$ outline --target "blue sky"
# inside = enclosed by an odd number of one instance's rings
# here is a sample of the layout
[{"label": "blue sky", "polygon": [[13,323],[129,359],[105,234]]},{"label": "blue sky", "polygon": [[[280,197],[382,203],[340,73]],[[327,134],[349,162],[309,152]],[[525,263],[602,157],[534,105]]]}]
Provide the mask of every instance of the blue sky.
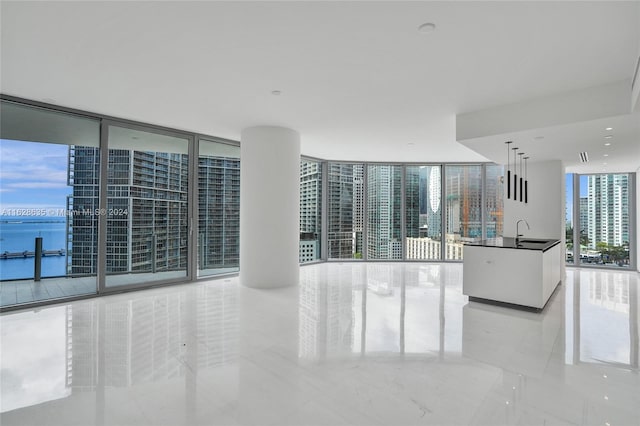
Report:
[{"label": "blue sky", "polygon": [[0,144],[0,214],[11,209],[31,209],[35,208],[54,209],[66,209],[66,196],[72,193],[72,188],[67,185],[68,145],[16,141],[1,139]]}]

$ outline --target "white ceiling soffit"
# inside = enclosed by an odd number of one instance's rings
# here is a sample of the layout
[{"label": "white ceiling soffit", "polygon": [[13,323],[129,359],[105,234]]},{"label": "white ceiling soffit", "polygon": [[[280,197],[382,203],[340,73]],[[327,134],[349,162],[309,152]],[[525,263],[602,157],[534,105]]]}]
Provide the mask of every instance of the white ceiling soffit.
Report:
[{"label": "white ceiling soffit", "polygon": [[[508,148],[504,142],[512,141],[510,148],[516,147],[533,161],[563,160],[568,172],[592,173],[597,172],[625,172],[637,170],[640,166],[640,112],[632,113],[630,82],[625,80],[620,82],[561,94],[520,103],[501,106],[458,115],[456,124],[458,141],[493,161],[506,164]],[[580,152],[587,152],[590,160],[587,164],[580,161]],[[514,161],[512,150],[510,160]]]},{"label": "white ceiling soffit", "polygon": [[[304,155],[327,159],[425,162],[486,160],[483,151],[476,152],[456,141],[456,115],[614,83],[631,79],[640,49],[640,2],[327,2],[214,2],[23,2],[1,1],[1,89],[2,93],[238,141],[243,128],[258,125],[280,125],[300,131]],[[435,23],[435,30],[427,34],[418,30],[422,23]],[[581,134],[579,128],[567,136],[566,140],[577,140]]]}]

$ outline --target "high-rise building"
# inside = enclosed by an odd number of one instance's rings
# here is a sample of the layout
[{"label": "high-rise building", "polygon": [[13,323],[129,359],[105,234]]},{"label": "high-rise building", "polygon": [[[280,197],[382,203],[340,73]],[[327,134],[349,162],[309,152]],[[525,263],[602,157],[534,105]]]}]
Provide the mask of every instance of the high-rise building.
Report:
[{"label": "high-rise building", "polygon": [[589,248],[595,249],[598,242],[604,242],[611,246],[621,246],[630,241],[629,230],[629,175],[625,174],[588,175],[588,197],[587,220],[588,226],[587,230],[589,241]]},{"label": "high-rise building", "polygon": [[355,246],[354,251],[355,255],[361,257],[364,252],[364,210],[365,212],[364,197],[365,188],[364,185],[364,174],[365,166],[362,164],[353,164],[353,225]]},{"label": "high-rise building", "polygon": [[581,234],[586,232],[588,226],[589,216],[588,214],[589,210],[589,197],[580,197],[579,202],[579,210],[580,232]]},{"label": "high-rise building", "polygon": [[478,166],[451,166],[446,168],[446,173],[447,233],[456,236],[456,239],[463,240],[472,240],[482,237],[481,203],[482,197],[482,188],[480,176],[478,176],[480,169]]},{"label": "high-rise building", "polygon": [[205,156],[199,155],[198,166],[199,180],[198,184],[199,202],[199,238],[198,242],[199,252],[199,269],[210,269],[223,270],[239,267],[240,189],[240,160],[236,158],[215,156]]},{"label": "high-rise building", "polygon": [[330,163],[328,165],[328,218],[327,222],[328,226],[328,258],[353,259],[356,254],[355,232],[354,225],[354,165],[343,163]]},{"label": "high-rise building", "polygon": [[367,204],[368,226],[367,235],[368,255],[370,259],[402,259],[401,226],[401,178],[402,170],[400,166],[372,164],[367,167]]},{"label": "high-rise building", "polygon": [[485,206],[486,212],[486,238],[492,238],[503,236],[504,193],[503,181],[504,171],[504,167],[497,165],[486,165],[486,182],[485,186],[486,200]]},{"label": "high-rise building", "polygon": [[420,236],[420,231],[423,224],[421,220],[422,206],[423,202],[421,188],[422,179],[421,181],[422,169],[415,167],[407,167],[405,173],[405,216],[406,238],[416,238]]},{"label": "high-rise building", "polygon": [[319,259],[320,255],[322,192],[322,163],[314,161],[301,161],[300,166],[300,255],[299,261],[302,263]]},{"label": "high-rise building", "polygon": [[[107,194],[107,235],[106,265],[108,273],[153,272],[186,269],[188,220],[187,206],[188,188],[188,156],[183,154],[113,149],[109,151]],[[226,268],[239,266],[239,158],[199,157],[199,268]],[[73,188],[68,200],[69,211],[74,213],[69,216],[67,236],[69,257],[68,274],[95,274],[97,270],[97,241],[99,194],[98,170],[100,149],[90,147],[70,146],[69,151],[68,183]]]},{"label": "high-rise building", "polygon": [[98,242],[98,215],[92,214],[99,210],[99,148],[78,146],[70,146],[68,152],[68,161],[67,184],[73,187],[72,195],[67,197],[67,211],[74,214],[67,217],[67,274],[96,274],[98,258],[97,252]]},{"label": "high-rise building", "polygon": [[420,201],[420,214],[421,220],[420,227],[426,231],[421,231],[423,237],[428,237],[434,239],[439,239],[441,234],[442,219],[441,214],[441,168],[438,166],[425,167],[420,169],[420,184],[421,188]]}]

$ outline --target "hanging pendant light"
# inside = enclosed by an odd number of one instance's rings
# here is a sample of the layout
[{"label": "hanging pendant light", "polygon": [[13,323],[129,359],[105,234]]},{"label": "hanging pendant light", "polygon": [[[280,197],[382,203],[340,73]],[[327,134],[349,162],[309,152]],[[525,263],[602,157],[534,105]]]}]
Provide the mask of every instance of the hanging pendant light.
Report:
[{"label": "hanging pendant light", "polygon": [[520,160],[519,163],[520,173],[519,184],[520,198],[519,202],[523,202],[523,180],[524,182],[523,175],[522,164],[522,160],[524,153],[525,152],[518,153],[518,155]]},{"label": "hanging pendant light", "polygon": [[528,172],[527,161],[530,157],[526,156],[528,157],[524,157],[525,165],[525,173],[524,200],[525,203],[528,203]]},{"label": "hanging pendant light", "polygon": [[510,159],[510,155],[509,144],[513,143],[511,141],[506,141],[505,144],[507,144],[507,194],[507,198],[510,199],[511,197],[511,180]]},{"label": "hanging pendant light", "polygon": [[520,148],[514,147],[516,148],[512,148],[514,155],[514,159],[513,163],[514,165],[514,169],[513,192],[513,199],[517,201],[517,190],[518,180],[517,175],[516,160],[517,150]]}]

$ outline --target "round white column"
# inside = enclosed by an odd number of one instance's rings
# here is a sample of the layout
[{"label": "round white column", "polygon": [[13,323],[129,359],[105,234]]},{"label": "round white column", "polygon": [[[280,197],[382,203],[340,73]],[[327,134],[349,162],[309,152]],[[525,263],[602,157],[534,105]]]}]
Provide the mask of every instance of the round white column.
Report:
[{"label": "round white column", "polygon": [[267,126],[259,126],[243,129],[241,136],[240,224],[240,282],[245,286],[255,288],[273,288],[297,285],[299,280],[299,206],[300,138],[299,133],[287,128]]}]

